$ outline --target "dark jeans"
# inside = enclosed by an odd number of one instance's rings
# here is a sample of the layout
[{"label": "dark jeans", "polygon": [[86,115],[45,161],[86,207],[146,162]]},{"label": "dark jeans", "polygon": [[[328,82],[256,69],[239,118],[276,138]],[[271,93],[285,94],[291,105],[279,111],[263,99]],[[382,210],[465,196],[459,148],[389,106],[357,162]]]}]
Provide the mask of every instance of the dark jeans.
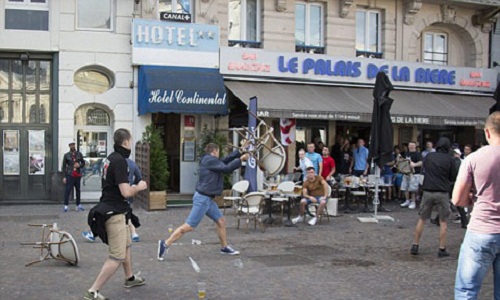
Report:
[{"label": "dark jeans", "polygon": [[359,177],[362,175],[363,175],[365,170],[353,170],[352,175]]},{"label": "dark jeans", "polygon": [[66,180],[65,192],[64,205],[68,206],[69,201],[69,197],[74,186],[75,189],[76,195],[76,205],[80,205],[80,195],[81,197],[80,187],[81,177],[75,177],[67,175],[65,176]]}]

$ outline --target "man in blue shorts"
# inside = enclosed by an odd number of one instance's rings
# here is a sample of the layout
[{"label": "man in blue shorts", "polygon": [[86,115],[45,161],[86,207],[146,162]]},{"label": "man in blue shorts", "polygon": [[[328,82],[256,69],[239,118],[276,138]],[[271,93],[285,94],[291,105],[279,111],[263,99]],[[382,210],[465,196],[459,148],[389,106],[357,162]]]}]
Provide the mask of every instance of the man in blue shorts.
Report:
[{"label": "man in blue shorts", "polygon": [[225,220],[217,205],[214,201],[214,197],[221,194],[223,190],[223,174],[229,174],[240,167],[242,161],[246,161],[250,155],[246,154],[242,155],[239,151],[235,151],[223,159],[219,159],[219,148],[217,144],[209,143],[205,148],[205,153],[200,160],[199,178],[193,198],[193,207],[187,219],[184,224],[174,230],[174,231],[168,239],[158,241],[158,246],[157,259],[162,261],[170,246],[179,239],[186,233],[191,231],[198,226],[205,214],[216,223],[218,236],[222,247],[220,250],[222,254],[237,255],[240,253],[227,244]]},{"label": "man in blue shorts", "polygon": [[[316,216],[320,216],[325,208],[328,200],[328,184],[321,175],[315,175],[315,171],[314,167],[308,167],[306,172],[306,179],[303,184],[303,198],[300,202],[299,216],[293,219],[291,223],[295,224],[304,220],[305,210],[306,206],[312,203],[319,203],[319,206],[317,210]],[[317,217],[313,217],[308,223],[309,225],[314,226],[317,221]]]}]

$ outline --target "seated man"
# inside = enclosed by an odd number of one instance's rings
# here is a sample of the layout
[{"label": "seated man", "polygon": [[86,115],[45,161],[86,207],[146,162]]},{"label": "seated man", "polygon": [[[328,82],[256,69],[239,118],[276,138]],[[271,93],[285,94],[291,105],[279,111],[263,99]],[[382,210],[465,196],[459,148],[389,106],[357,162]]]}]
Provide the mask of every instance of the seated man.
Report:
[{"label": "seated man", "polygon": [[[303,184],[303,198],[300,202],[300,207],[299,216],[292,220],[293,224],[295,224],[304,220],[304,214],[306,205],[313,203],[319,203],[319,206],[317,210],[316,216],[320,216],[327,203],[328,199],[328,185],[326,181],[320,175],[315,175],[315,171],[314,167],[308,167],[306,170],[306,178]],[[316,224],[317,217],[313,217],[308,223],[312,226]]]}]

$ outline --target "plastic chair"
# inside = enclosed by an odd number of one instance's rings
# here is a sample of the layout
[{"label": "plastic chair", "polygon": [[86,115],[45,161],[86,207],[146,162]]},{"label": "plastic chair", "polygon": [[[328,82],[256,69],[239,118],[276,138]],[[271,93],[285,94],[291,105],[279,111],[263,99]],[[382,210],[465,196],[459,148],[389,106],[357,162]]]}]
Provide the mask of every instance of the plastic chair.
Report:
[{"label": "plastic chair", "polygon": [[294,192],[295,187],[295,183],[292,181],[283,181],[285,182],[281,182],[277,187],[277,191],[278,189],[281,193],[276,197],[272,197],[271,200],[277,202],[279,202],[281,206],[281,217],[283,221],[284,211],[284,203],[290,200],[288,195],[293,194]]},{"label": "plastic chair", "polygon": [[235,207],[234,204],[242,200],[242,196],[246,193],[249,187],[249,181],[247,180],[241,180],[243,181],[239,181],[234,184],[233,185],[231,191],[233,196],[229,196],[223,197],[223,207],[224,205],[223,213],[225,216],[226,204],[227,200],[232,202],[232,206]]},{"label": "plastic chair", "polygon": [[260,217],[263,211],[264,201],[265,197],[265,193],[259,192],[252,192],[243,196],[243,198],[237,206],[238,215],[237,213],[238,220],[237,225],[238,230],[240,226],[240,220],[245,217],[246,221],[247,233],[250,220],[254,220],[254,228],[256,228],[257,220],[261,227],[261,231],[264,232],[265,228]]},{"label": "plastic chair", "polygon": [[37,242],[33,242],[21,243],[21,245],[30,245],[36,249],[40,249],[39,259],[26,263],[25,266],[29,266],[39,262],[51,259],[61,260],[73,266],[77,266],[79,259],[79,252],[75,241],[71,235],[67,232],[56,229],[57,227],[54,222],[54,225],[46,224],[28,224],[28,226],[42,227],[41,237],[41,241]]}]

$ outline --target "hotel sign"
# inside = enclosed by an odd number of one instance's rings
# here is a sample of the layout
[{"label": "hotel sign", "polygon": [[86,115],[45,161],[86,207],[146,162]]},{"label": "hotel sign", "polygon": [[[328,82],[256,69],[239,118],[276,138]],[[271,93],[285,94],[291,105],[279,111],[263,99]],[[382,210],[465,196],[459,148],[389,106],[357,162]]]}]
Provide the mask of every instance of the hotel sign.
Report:
[{"label": "hotel sign", "polygon": [[132,24],[132,64],[137,65],[182,66],[182,67],[213,68],[218,68],[219,60],[219,45],[220,35],[218,26],[187,23],[161,21],[156,20],[133,19]]},{"label": "hotel sign", "polygon": [[299,53],[286,53],[270,52],[254,49],[228,48],[221,48],[220,59],[220,73],[228,77],[261,77],[279,80],[285,79],[306,82],[320,82],[344,85],[373,86],[376,75],[380,70],[387,73],[393,84],[398,89],[437,91],[451,91],[457,93],[467,93],[488,94],[494,92],[497,82],[497,72],[491,69],[471,68],[461,68],[397,61],[390,61],[378,59],[352,58],[338,57],[315,54]]}]

